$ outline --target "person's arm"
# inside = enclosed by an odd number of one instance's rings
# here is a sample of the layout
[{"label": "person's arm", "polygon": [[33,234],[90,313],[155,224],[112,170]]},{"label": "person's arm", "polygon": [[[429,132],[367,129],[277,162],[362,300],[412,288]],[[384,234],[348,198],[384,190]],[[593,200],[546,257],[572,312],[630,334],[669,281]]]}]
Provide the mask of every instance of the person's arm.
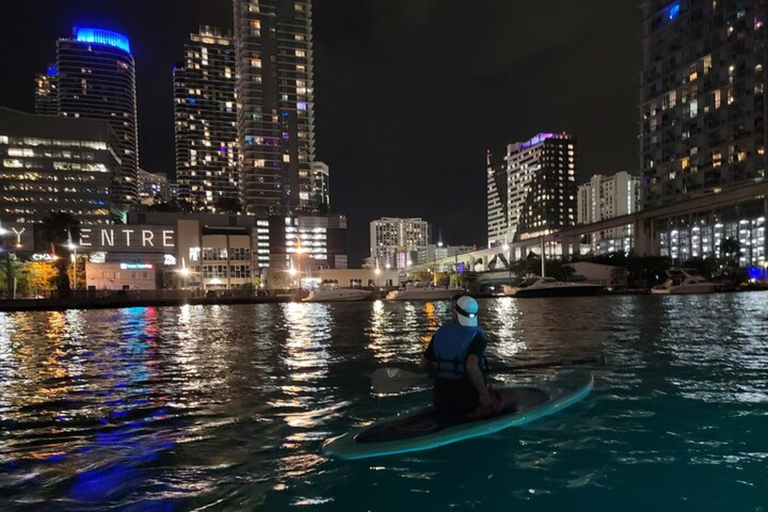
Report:
[{"label": "person's arm", "polygon": [[486,407],[491,405],[492,401],[479,364],[479,359],[476,354],[469,354],[466,361],[466,370],[472,383],[479,393],[479,402],[481,407]]},{"label": "person's arm", "polygon": [[435,361],[433,343],[434,337],[429,343],[427,348],[423,354],[419,367],[421,370],[431,374],[435,373],[437,370],[437,365]]}]

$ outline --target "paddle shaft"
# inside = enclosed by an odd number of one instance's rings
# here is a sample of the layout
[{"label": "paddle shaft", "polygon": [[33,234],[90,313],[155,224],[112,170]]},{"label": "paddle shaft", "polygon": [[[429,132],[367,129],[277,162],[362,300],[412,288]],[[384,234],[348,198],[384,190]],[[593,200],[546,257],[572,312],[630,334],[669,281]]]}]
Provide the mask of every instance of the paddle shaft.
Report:
[{"label": "paddle shaft", "polygon": [[498,373],[511,372],[528,369],[546,368],[558,366],[570,366],[586,364],[603,364],[605,363],[603,355],[598,357],[594,357],[581,359],[554,361],[548,362],[534,363],[504,367],[490,367],[487,373]]}]

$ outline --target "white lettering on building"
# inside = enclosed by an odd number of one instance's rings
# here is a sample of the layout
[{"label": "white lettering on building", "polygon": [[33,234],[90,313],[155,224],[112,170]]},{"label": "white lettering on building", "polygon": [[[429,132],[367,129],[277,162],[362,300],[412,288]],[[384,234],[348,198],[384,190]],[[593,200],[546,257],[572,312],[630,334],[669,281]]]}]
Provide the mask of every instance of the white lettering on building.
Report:
[{"label": "white lettering on building", "polygon": [[102,229],[101,234],[101,242],[102,246],[107,246],[114,247],[114,230],[110,230]]},{"label": "white lettering on building", "polygon": [[80,233],[80,246],[85,247],[91,247],[92,243],[88,240],[90,239],[90,234],[92,230],[89,228],[81,228]]},{"label": "white lettering on building", "polygon": [[163,236],[163,247],[173,247],[173,243],[172,239],[173,235],[173,231],[171,230],[163,230],[162,234]]},{"label": "white lettering on building", "polygon": [[151,231],[147,230],[142,230],[142,246],[145,247],[149,246],[154,247],[153,239],[155,234]]},{"label": "white lettering on building", "polygon": [[131,246],[130,241],[131,233],[135,232],[134,231],[133,229],[123,229],[122,231],[125,233],[126,237],[126,247],[130,247]]},{"label": "white lettering on building", "polygon": [[21,238],[23,233],[24,233],[26,228],[22,228],[18,229],[14,227],[13,226],[12,231],[16,234],[17,240],[17,244],[21,245],[22,242]]}]

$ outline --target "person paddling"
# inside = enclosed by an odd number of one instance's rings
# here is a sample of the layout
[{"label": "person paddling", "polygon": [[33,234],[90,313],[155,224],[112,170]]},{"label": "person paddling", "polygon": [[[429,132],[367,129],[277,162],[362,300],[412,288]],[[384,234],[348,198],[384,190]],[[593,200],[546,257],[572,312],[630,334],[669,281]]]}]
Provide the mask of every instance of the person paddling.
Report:
[{"label": "person paddling", "polygon": [[483,417],[500,411],[506,406],[502,397],[486,384],[485,373],[487,367],[485,353],[488,339],[478,325],[478,302],[470,296],[462,296],[457,301],[454,308],[456,323],[443,324],[433,336],[423,355],[420,368],[435,376],[433,400],[436,410],[450,414]]}]

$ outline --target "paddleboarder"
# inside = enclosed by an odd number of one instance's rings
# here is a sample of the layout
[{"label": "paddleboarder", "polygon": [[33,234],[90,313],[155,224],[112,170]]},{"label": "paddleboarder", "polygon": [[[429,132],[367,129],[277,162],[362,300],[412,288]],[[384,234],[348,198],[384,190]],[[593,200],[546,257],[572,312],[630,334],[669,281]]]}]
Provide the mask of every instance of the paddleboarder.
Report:
[{"label": "paddleboarder", "polygon": [[505,400],[486,384],[485,372],[487,368],[485,352],[488,338],[478,326],[478,303],[473,297],[463,296],[456,301],[454,309],[455,322],[442,325],[432,337],[423,355],[420,367],[434,376],[433,402],[436,409],[442,412],[459,415],[485,416],[502,410],[505,406]]}]

